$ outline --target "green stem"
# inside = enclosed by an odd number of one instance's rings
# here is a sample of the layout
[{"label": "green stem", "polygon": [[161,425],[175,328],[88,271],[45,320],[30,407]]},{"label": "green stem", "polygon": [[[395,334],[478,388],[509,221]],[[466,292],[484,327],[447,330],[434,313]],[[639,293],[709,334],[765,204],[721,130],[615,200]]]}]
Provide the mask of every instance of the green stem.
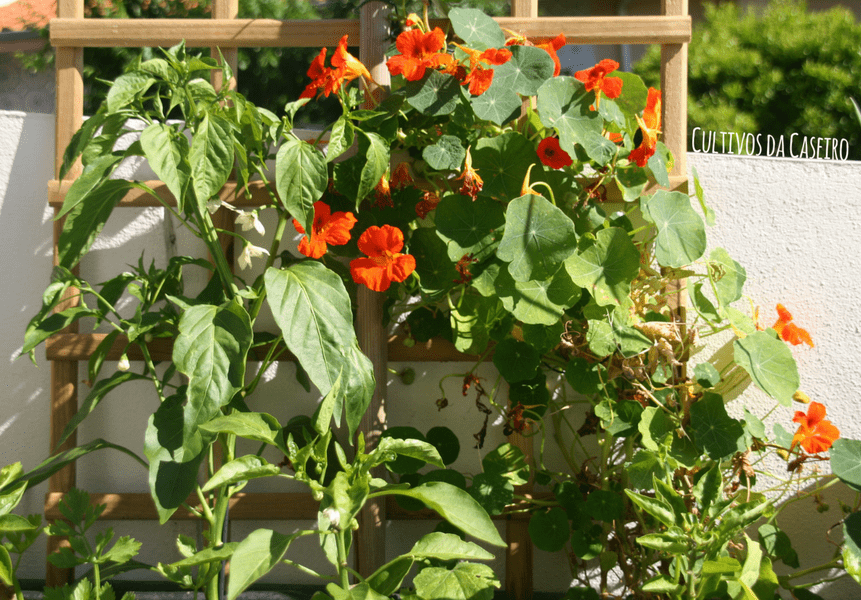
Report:
[{"label": "green stem", "polygon": [[93,563],[94,577],[95,599],[100,600],[100,588],[101,588],[99,564],[96,562]]},{"label": "green stem", "polygon": [[339,530],[336,534],[338,555],[339,563],[338,568],[341,586],[344,590],[349,590],[349,575],[344,531]]}]

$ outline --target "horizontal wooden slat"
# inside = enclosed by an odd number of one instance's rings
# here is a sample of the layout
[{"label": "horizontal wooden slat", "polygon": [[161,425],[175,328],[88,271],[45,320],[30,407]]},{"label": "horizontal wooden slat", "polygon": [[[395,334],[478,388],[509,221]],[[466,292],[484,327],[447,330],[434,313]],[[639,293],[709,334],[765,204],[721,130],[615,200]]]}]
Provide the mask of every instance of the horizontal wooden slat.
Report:
[{"label": "horizontal wooden slat", "polygon": [[207,47],[236,48],[241,47],[335,47],[342,36],[349,35],[351,44],[359,44],[359,21],[350,19],[304,20],[238,19],[58,19],[50,20],[50,42],[57,47],[170,47],[184,40],[188,48]]},{"label": "horizontal wooden slat", "polygon": [[[230,520],[316,520],[319,503],[313,499],[310,493],[260,493],[252,494],[240,493],[231,498],[229,514]],[[159,520],[151,496],[147,493],[90,493],[90,502],[94,505],[105,504],[106,508],[100,517],[104,520]],[[435,511],[428,509],[409,511],[400,507],[393,497],[387,497],[386,516],[392,520],[439,520],[440,516]],[[64,518],[57,507],[63,496],[62,492],[52,492],[45,495],[45,517],[48,522]],[[529,513],[516,512],[512,514],[495,515],[493,519],[529,519]],[[171,518],[177,520],[189,520],[198,518],[191,513],[181,508]],[[195,495],[188,498],[187,505],[194,507],[199,506],[199,498]]]},{"label": "horizontal wooden slat", "polygon": [[[237,196],[237,184],[229,181],[222,189],[220,193],[222,200],[234,206],[242,208],[251,208],[271,204],[271,198],[261,182],[250,182],[247,195],[240,189]],[[164,204],[147,192],[136,188],[131,191],[122,198],[117,207],[158,207]],[[60,181],[53,180],[48,182],[48,202],[54,208],[60,208],[72,182],[67,180]],[[168,206],[176,206],[176,200],[163,182],[156,180],[141,182],[150,187]],[[670,176],[670,190],[687,191],[687,176]],[[621,195],[616,185],[610,182],[607,192],[609,201],[621,201]]]},{"label": "horizontal wooden slat", "polygon": [[[359,20],[336,19],[328,20],[213,19],[76,19],[57,18],[50,21],[50,40],[55,47],[139,47],[171,46],[184,40],[188,47],[334,47],[343,35],[350,35],[350,45],[359,45]],[[534,19],[515,17],[500,17],[495,20],[505,29],[529,37],[554,37],[563,32],[569,44],[682,44],[691,41],[691,21],[689,16],[625,16],[621,17],[549,17]],[[434,21],[434,25],[448,26],[447,21]]]},{"label": "horizontal wooden slat", "polygon": [[[406,362],[475,362],[479,357],[458,352],[452,343],[443,339],[435,339],[409,348],[403,344],[405,336],[399,335],[389,339],[388,360]],[[71,361],[88,360],[107,334],[57,334],[45,341],[46,356],[49,361]],[[143,356],[137,345],[127,346],[127,337],[118,336],[107,355],[107,360],[119,360],[124,350],[132,361],[142,360]],[[173,343],[168,339],[155,339],[147,345],[153,361],[171,360]],[[268,346],[261,346],[253,349],[253,359],[262,360],[268,351]],[[296,360],[288,351],[279,360]]]}]

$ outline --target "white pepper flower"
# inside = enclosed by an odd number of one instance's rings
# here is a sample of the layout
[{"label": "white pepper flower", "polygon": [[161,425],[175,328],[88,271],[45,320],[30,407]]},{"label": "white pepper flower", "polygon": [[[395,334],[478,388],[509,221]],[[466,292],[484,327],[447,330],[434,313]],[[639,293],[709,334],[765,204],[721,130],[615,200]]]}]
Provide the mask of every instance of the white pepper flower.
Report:
[{"label": "white pepper flower", "polygon": [[264,255],[268,255],[269,253],[266,249],[250,244],[246,242],[245,246],[238,259],[238,263],[241,269],[245,269],[251,267],[251,259],[261,257]]},{"label": "white pepper flower", "polygon": [[239,211],[238,215],[236,218],[236,223],[241,226],[242,231],[248,231],[253,228],[261,235],[265,234],[264,226],[258,217],[256,211],[252,212]]}]

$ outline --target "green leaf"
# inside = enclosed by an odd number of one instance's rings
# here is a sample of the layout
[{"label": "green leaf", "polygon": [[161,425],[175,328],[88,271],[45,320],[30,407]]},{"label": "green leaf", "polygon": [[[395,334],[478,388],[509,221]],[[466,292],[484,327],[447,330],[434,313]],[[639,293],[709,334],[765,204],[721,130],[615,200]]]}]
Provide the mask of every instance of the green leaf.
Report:
[{"label": "green leaf", "polygon": [[103,560],[112,562],[122,564],[127,562],[137,555],[141,547],[141,543],[127,536],[121,536],[111,549],[102,555]]},{"label": "green leaf", "polygon": [[378,569],[366,580],[366,584],[375,592],[384,597],[389,597],[399,589],[404,579],[410,571],[415,561],[410,555],[403,555],[387,563]]},{"label": "green leaf", "polygon": [[665,575],[660,575],[650,579],[642,585],[642,591],[657,594],[670,594],[675,595],[682,591],[683,587],[674,580]]},{"label": "green leaf", "polygon": [[437,234],[447,245],[448,258],[453,262],[457,262],[465,255],[470,255],[479,260],[483,260],[492,250],[500,238],[499,232],[505,225],[504,208],[499,202],[480,196],[474,202],[468,197],[460,195],[446,195],[437,206],[435,217]]},{"label": "green leaf", "polygon": [[427,442],[434,446],[439,454],[444,465],[451,465],[458,457],[460,449],[460,444],[458,438],[450,428],[443,426],[435,426],[428,430],[426,436]]},{"label": "green leaf", "polygon": [[467,534],[493,545],[501,547],[505,546],[495,526],[486,513],[474,499],[466,492],[452,485],[442,482],[430,482],[411,489],[387,489],[385,494],[403,495],[420,500],[429,508],[434,510],[450,523]]},{"label": "green leaf", "polygon": [[621,518],[624,510],[624,503],[621,495],[616,492],[605,490],[595,490],[588,494],[585,506],[585,512],[597,520],[609,523],[614,520]]},{"label": "green leaf", "polygon": [[372,192],[389,167],[390,159],[389,144],[383,137],[376,133],[359,131],[360,135],[358,147],[358,155],[363,161],[359,182],[355,197],[357,209],[359,202]]},{"label": "green leaf", "polygon": [[698,384],[704,388],[711,388],[720,383],[721,377],[716,368],[711,363],[705,362],[696,365],[693,371],[694,378]]},{"label": "green leaf", "polygon": [[455,8],[450,10],[448,16],[455,34],[469,47],[478,50],[484,50],[490,48],[502,48],[505,43],[505,36],[500,27],[493,19],[480,10],[471,8]]},{"label": "green leaf", "polygon": [[712,226],[716,223],[716,217],[714,211],[709,207],[705,203],[704,191],[699,180],[696,168],[692,166],[692,171],[695,190],[695,195],[697,198],[702,211],[705,216],[707,225]]},{"label": "green leaf", "polygon": [[643,546],[663,552],[674,555],[686,553],[689,549],[688,538],[680,528],[674,527],[665,533],[654,533],[641,536],[636,539],[637,543]]},{"label": "green leaf", "polygon": [[843,523],[844,542],[842,552],[844,563],[844,567],[847,571],[857,582],[861,583],[861,513],[855,512],[846,517]]},{"label": "green leaf", "polygon": [[433,532],[425,535],[414,544],[408,555],[416,559],[432,558],[445,561],[452,560],[492,560],[495,556],[476,544],[463,540],[458,536],[453,534],[440,532]]},{"label": "green leaf", "polygon": [[643,495],[625,488],[624,492],[637,507],[644,512],[650,515],[668,527],[675,527],[675,516],[669,505],[659,499]]},{"label": "green leaf", "polygon": [[[411,437],[397,437],[399,433],[384,435],[391,430],[386,430],[373,454],[383,456],[393,452],[401,456],[413,459],[418,463],[417,469],[399,470],[391,469],[400,474],[414,472],[428,463],[441,468],[445,467],[435,447],[423,439],[418,439]],[[394,427],[393,430],[406,429],[405,427],[400,428]]]},{"label": "green leaf", "polygon": [[553,75],[555,66],[548,52],[538,47],[530,46],[513,45],[508,47],[512,54],[512,58],[505,63],[494,67],[494,75],[492,88],[497,86],[525,96],[535,95],[542,84]]},{"label": "green leaf", "polygon": [[226,182],[234,166],[234,148],[231,124],[224,118],[206,113],[194,134],[188,154],[192,183],[198,205],[198,209],[201,214],[206,212],[205,204],[211,197],[216,195]]},{"label": "green leaf", "polygon": [[644,170],[634,165],[616,168],[615,179],[623,194],[623,200],[627,202],[631,202],[638,199],[648,184],[648,177]]},{"label": "green leaf", "polygon": [[626,472],[628,476],[630,487],[636,489],[649,489],[652,487],[653,477],[661,477],[665,475],[666,469],[666,462],[660,455],[655,452],[644,450],[640,450],[632,457],[631,462],[626,464]]},{"label": "green leaf", "polygon": [[694,403],[690,409],[690,430],[697,445],[712,459],[719,460],[736,452],[744,450],[744,431],[739,421],[730,417],[727,413],[723,398],[718,394],[706,392],[701,399]]},{"label": "green leaf", "polygon": [[422,570],[414,579],[413,583],[420,598],[437,598],[449,600],[492,600],[494,596],[493,589],[501,586],[491,568],[485,565],[466,562],[457,563],[451,570],[438,567],[429,567]]},{"label": "green leaf", "polygon": [[[270,267],[264,274],[268,302],[288,348],[298,358],[299,362],[322,394],[327,395],[340,375],[342,392],[346,398],[347,421],[352,435],[373,394],[373,370],[369,360],[360,352],[353,327],[351,302],[340,277],[317,261],[306,261],[281,270]],[[344,401],[339,399],[334,410],[336,424],[340,424],[340,416]]]},{"label": "green leaf", "polygon": [[534,545],[541,550],[549,552],[555,552],[564,548],[570,538],[571,532],[569,520],[564,510],[559,507],[554,507],[547,511],[540,511],[533,513],[528,526],[529,535]]},{"label": "green leaf", "polygon": [[115,206],[133,185],[126,180],[105,180],[96,187],[88,192],[87,196],[79,202],[68,212],[66,220],[58,241],[58,256],[60,266],[71,269],[78,263],[80,259],[89,249],[104,226]]},{"label": "green leaf", "polygon": [[233,553],[231,560],[227,596],[228,600],[234,600],[249,586],[271,570],[279,562],[286,552],[290,543],[295,539],[295,535],[287,536],[268,529],[259,529],[254,531],[238,544]]},{"label": "green leaf", "polygon": [[528,194],[511,201],[507,207],[505,232],[497,250],[497,256],[502,260],[508,262],[508,269],[514,280],[520,282],[549,279],[558,271],[563,261],[573,254],[577,246],[577,237],[573,222],[557,207],[541,196]]},{"label": "green leaf", "polygon": [[435,143],[424,147],[422,151],[422,158],[432,169],[439,170],[450,170],[455,171],[460,170],[463,165],[466,154],[466,150],[462,145],[459,138],[449,135],[443,135],[438,138]]},{"label": "green leaf", "polygon": [[138,71],[133,71],[121,75],[114,80],[106,97],[106,104],[108,113],[115,113],[134,101],[136,97],[144,94],[156,81],[149,73]]},{"label": "green leaf", "polygon": [[216,548],[210,547],[206,548],[187,557],[180,561],[171,564],[170,566],[176,568],[198,566],[214,562],[218,563],[230,559],[239,542],[228,542]]},{"label": "green leaf", "polygon": [[455,77],[433,70],[427,70],[425,75],[421,80],[407,82],[403,89],[408,103],[421,113],[430,116],[439,116],[451,114],[456,108],[460,99],[460,84]]},{"label": "green leaf", "polygon": [[758,331],[734,342],[734,361],[745,369],[758,387],[785,406],[791,406],[792,396],[799,388],[800,380],[796,364],[791,352],[786,344],[764,331]]},{"label": "green leaf", "polygon": [[715,285],[718,299],[722,305],[728,305],[742,297],[743,287],[746,280],[746,271],[740,264],[731,258],[726,250],[722,248],[715,248],[710,254],[709,261],[712,272],[716,274]]},{"label": "green leaf", "polygon": [[655,241],[655,253],[659,264],[668,267],[682,267],[693,263],[703,255],[706,247],[705,229],[701,217],[692,209],[689,198],[685,193],[660,190],[643,203],[643,215],[646,220],[657,225],[657,237]]},{"label": "green leaf", "polygon": [[835,440],[830,450],[830,464],[833,473],[845,483],[857,491],[861,491],[861,441],[844,438],[840,438]]},{"label": "green leaf", "polygon": [[5,586],[12,587],[15,585],[15,569],[8,551],[4,546],[0,546],[0,580]]},{"label": "green leaf", "polygon": [[[343,114],[332,126],[330,137],[326,146],[326,162],[331,163],[349,149],[353,144],[355,137],[355,126]],[[277,169],[277,157],[276,159],[276,171]]]},{"label": "green leaf", "polygon": [[701,514],[707,514],[711,506],[719,499],[723,485],[722,475],[718,463],[714,463],[705,470],[700,472],[693,489],[693,494],[701,508]]},{"label": "green leaf", "polygon": [[417,265],[415,271],[419,275],[422,291],[429,294],[450,289],[459,276],[455,266],[448,256],[445,242],[431,228],[420,228],[413,232],[410,241],[410,254],[414,256]]},{"label": "green leaf", "polygon": [[536,374],[540,363],[540,355],[532,346],[524,342],[511,338],[507,338],[496,345],[492,361],[500,373],[509,383],[533,379]]},{"label": "green leaf", "polygon": [[[371,587],[368,582],[363,582],[352,586],[346,590],[333,583],[329,583],[326,587],[326,590],[334,600],[387,600],[386,597],[381,595],[373,589]],[[316,593],[311,600],[318,600]],[[322,594],[320,591],[318,594]]]},{"label": "green leaf", "polygon": [[488,514],[493,515],[501,514],[506,506],[513,501],[514,489],[512,482],[501,474],[495,473],[479,473],[474,476],[468,492]]},{"label": "green leaf", "polygon": [[81,203],[103,183],[121,161],[123,157],[109,153],[100,156],[85,166],[81,174],[72,184],[66,194],[63,203],[54,220],[60,219]]},{"label": "green leaf", "polygon": [[264,459],[255,455],[245,455],[224,464],[202,488],[204,492],[256,478],[275,476],[280,473],[280,467],[269,463]]},{"label": "green leaf", "polygon": [[642,443],[644,447],[651,451],[658,452],[663,448],[668,435],[673,434],[676,428],[674,424],[665,411],[653,406],[644,409],[637,427],[642,435]]},{"label": "green leaf", "polygon": [[565,260],[565,267],[575,284],[588,290],[595,299],[598,305],[621,305],[630,295],[630,284],[639,273],[640,267],[640,254],[628,235],[622,228],[607,228],[598,231],[593,242],[581,246],[576,253]]},{"label": "green leaf", "polygon": [[589,110],[595,99],[594,92],[586,92],[582,83],[571,77],[559,76],[547,80],[538,90],[537,105],[542,124],[546,127],[555,129],[558,133],[561,148],[573,157],[576,153],[576,145],[580,145],[589,157],[601,165],[607,164],[617,153],[617,146],[602,135],[603,120],[597,111]]},{"label": "green leaf", "polygon": [[158,178],[165,183],[177,201],[177,212],[182,213],[184,209],[184,202],[186,191],[190,176],[190,166],[187,161],[189,154],[189,145],[186,137],[167,124],[155,122],[151,124],[141,133],[140,142],[146,159]]},{"label": "green leaf", "polygon": [[250,317],[239,301],[230,301],[220,306],[204,305],[194,306],[183,313],[179,323],[179,334],[174,345],[172,358],[178,370],[189,377],[188,391],[189,402],[197,413],[196,422],[204,422],[215,416],[221,407],[227,404],[244,384],[245,368],[248,352],[253,341]]},{"label": "green leaf", "polygon": [[[797,553],[793,548],[789,537],[784,531],[779,529],[773,524],[769,523],[765,523],[758,528],[758,536],[760,542],[769,556],[783,561],[786,565],[796,569],[800,566]],[[845,529],[846,525],[846,521],[844,521],[844,542],[846,539]],[[856,535],[861,533],[861,527],[856,531]],[[861,525],[861,523],[856,523],[856,525]]]},{"label": "green leaf", "polygon": [[82,318],[89,317],[97,317],[99,313],[83,306],[74,306],[57,313],[53,313],[44,318],[40,319],[38,314],[29,324],[25,332],[24,343],[22,354],[28,353],[52,335],[64,329]]},{"label": "green leaf", "polygon": [[623,83],[621,95],[613,101],[626,115],[632,115],[640,113],[646,106],[648,91],[641,78],[637,74],[620,71],[615,71],[612,76],[621,78]]},{"label": "green leaf", "polygon": [[286,447],[282,438],[282,427],[275,417],[266,413],[248,412],[235,412],[229,415],[220,416],[199,425],[202,430],[213,434],[222,433],[229,433],[247,439],[272,445],[287,453]]},{"label": "green leaf", "polygon": [[314,204],[322,196],[328,185],[328,173],[325,156],[313,146],[301,140],[288,137],[278,150],[276,157],[276,187],[281,204],[303,227],[309,234],[312,230],[314,215]]},{"label": "green leaf", "polygon": [[482,136],[473,147],[471,154],[474,168],[484,182],[481,194],[505,202],[521,196],[523,182],[530,164],[540,164],[535,149],[535,144],[518,132],[506,132],[499,136]]},{"label": "green leaf", "polygon": [[5,514],[0,516],[0,533],[31,531],[39,527],[25,518],[16,514]]},{"label": "green leaf", "polygon": [[503,85],[492,85],[486,91],[479,96],[472,98],[471,105],[476,116],[480,119],[486,120],[501,126],[519,116],[522,105],[521,97],[516,93]]},{"label": "green leaf", "polygon": [[659,141],[656,145],[655,153],[649,159],[647,165],[655,178],[656,182],[661,186],[668,189],[671,185],[669,180],[668,173],[672,161],[672,157],[668,147]]},{"label": "green leaf", "polygon": [[514,317],[525,324],[533,324],[551,326],[559,322],[565,311],[578,301],[582,292],[573,282],[565,269],[559,269],[553,277],[544,281],[535,280],[520,282],[514,280],[507,269],[502,269],[494,282],[495,290],[505,309],[512,313]]},{"label": "green leaf", "polygon": [[491,317],[491,312],[499,301],[495,298],[487,299],[473,294],[468,294],[461,297],[455,309],[450,312],[451,327],[455,346],[460,352],[476,354],[483,352],[489,340],[488,323]]}]

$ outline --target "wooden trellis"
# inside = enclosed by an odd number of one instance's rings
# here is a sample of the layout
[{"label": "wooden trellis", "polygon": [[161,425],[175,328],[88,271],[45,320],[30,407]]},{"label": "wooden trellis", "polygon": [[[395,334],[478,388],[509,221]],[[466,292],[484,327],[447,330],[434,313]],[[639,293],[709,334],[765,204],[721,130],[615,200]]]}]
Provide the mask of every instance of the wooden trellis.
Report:
[{"label": "wooden trellis", "polygon": [[[377,82],[388,82],[384,53],[388,40],[388,8],[381,1],[364,4],[359,20],[289,21],[238,19],[238,0],[213,0],[212,19],[168,19],[148,20],[84,19],[84,0],[58,0],[58,17],[50,22],[50,40],[56,51],[56,141],[55,172],[59,172],[64,150],[83,121],[83,48],[88,47],[169,47],[184,40],[189,47],[218,47],[235,72],[238,47],[333,47],[345,33],[360,44],[360,57]],[[554,37],[562,32],[572,44],[662,44],[661,75],[664,141],[676,158],[670,177],[672,189],[686,190],[687,44],[692,36],[687,0],[662,0],[661,16],[538,18],[538,0],[511,0],[511,16],[496,19],[503,27],[530,37]],[[54,449],[67,423],[78,409],[78,362],[87,360],[105,335],[79,333],[74,325],[46,342],[46,355],[51,364],[51,400],[50,449]],[[414,362],[475,360],[438,341],[428,347],[406,348],[399,339],[388,340],[382,327],[382,296],[361,287],[357,327],[360,345],[373,362],[378,383],[387,380],[387,360]],[[385,520],[438,518],[432,511],[406,512],[392,502],[369,503],[362,512],[356,547],[357,570],[366,576],[385,562]],[[309,494],[264,494],[238,494],[230,507],[231,520],[316,520],[317,504]],[[525,599],[532,596],[532,550],[525,518],[505,517],[507,544],[505,588],[511,598]],[[158,520],[149,494],[131,493],[90,494],[94,501],[108,506],[102,517],[108,520]],[[72,464],[50,478],[44,513],[49,521],[60,518],[57,502],[75,485],[76,471]],[[385,385],[380,385],[360,428],[372,443],[385,426]],[[49,204],[58,212],[70,184],[81,172],[80,163],[70,170],[66,180],[48,182]],[[155,199],[133,190],[119,203],[120,207],[161,206]],[[52,586],[65,584],[73,573],[47,565],[46,584]],[[160,339],[149,344],[153,360],[170,360],[172,347]],[[269,200],[262,192],[239,198],[238,205],[257,206]],[[117,340],[107,360],[118,360],[125,346],[124,340]],[[173,200],[165,185],[158,182],[146,182],[168,201]],[[48,552],[53,552],[64,540],[49,537]],[[228,183],[221,195],[233,199],[234,183]],[[511,440],[530,452],[530,441],[521,438]],[[172,518],[190,520],[193,516],[179,509]],[[55,265],[60,224],[54,226]],[[72,448],[77,442],[73,434],[60,449]],[[129,348],[129,359],[142,359],[134,346]],[[226,229],[232,226],[227,220],[219,225]]]}]

